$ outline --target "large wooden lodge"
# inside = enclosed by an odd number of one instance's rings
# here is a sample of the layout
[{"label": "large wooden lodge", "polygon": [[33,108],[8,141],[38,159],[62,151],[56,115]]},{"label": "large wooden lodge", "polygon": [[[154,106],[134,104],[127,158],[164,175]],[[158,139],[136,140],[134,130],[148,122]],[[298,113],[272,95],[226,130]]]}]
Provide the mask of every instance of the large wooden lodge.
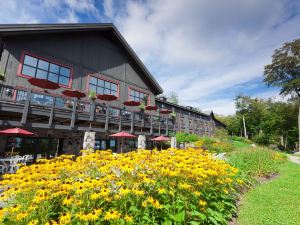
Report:
[{"label": "large wooden lodge", "polygon": [[[25,25],[0,25],[0,71],[4,74],[5,80],[1,82],[0,103],[0,128],[19,127],[32,131],[39,137],[31,138],[1,137],[0,144],[0,151],[9,150],[13,143],[20,152],[31,151],[51,154],[57,151],[61,153],[77,153],[82,147],[84,132],[92,130],[96,132],[96,143],[95,148],[117,150],[120,143],[116,140],[108,137],[108,135],[122,130],[136,134],[145,134],[148,140],[160,134],[168,135],[175,132],[182,132],[195,133],[199,135],[213,135],[217,127],[225,127],[222,123],[216,119],[212,113],[208,115],[197,111],[190,107],[185,107],[168,102],[166,98],[156,98],[163,90],[113,24],[29,24]],[[79,100],[69,98],[63,95],[62,90],[78,90],[87,94],[92,90],[99,94],[111,94],[117,96],[117,100],[107,103],[99,100],[91,101],[86,97]],[[156,111],[147,111],[143,112],[137,107],[124,106],[123,102],[129,100],[142,101],[146,96],[148,105],[155,105],[160,109],[168,109],[172,111],[172,115],[163,115]],[[28,79],[33,77],[46,79],[59,84],[60,88],[55,91],[40,89],[29,84]],[[127,149],[136,148],[136,140],[127,140]],[[148,141],[149,148],[152,143]]]}]

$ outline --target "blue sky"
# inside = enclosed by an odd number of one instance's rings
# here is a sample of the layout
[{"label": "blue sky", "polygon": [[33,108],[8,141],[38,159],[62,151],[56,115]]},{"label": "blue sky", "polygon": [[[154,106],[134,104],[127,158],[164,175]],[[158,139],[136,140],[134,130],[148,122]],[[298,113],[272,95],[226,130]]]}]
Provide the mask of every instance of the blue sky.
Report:
[{"label": "blue sky", "polygon": [[234,99],[236,95],[241,94],[257,97],[280,99],[277,88],[268,88],[263,84],[262,79],[264,65],[270,63],[273,50],[281,46],[283,42],[291,41],[300,37],[300,0],[294,0],[170,0],[142,0],[138,1],[102,0],[10,0],[8,1],[0,1],[0,23],[21,23],[112,22],[116,25],[126,39],[161,85],[167,95],[172,91],[177,92],[181,104],[199,107],[205,111],[212,110],[219,114],[234,114]]}]

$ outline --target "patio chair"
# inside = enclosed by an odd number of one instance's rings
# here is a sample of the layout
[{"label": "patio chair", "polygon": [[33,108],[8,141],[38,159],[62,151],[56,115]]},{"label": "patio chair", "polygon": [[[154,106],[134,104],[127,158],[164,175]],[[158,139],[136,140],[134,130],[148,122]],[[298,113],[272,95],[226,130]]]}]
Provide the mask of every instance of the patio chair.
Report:
[{"label": "patio chair", "polygon": [[0,165],[0,170],[1,174],[3,174],[7,173],[8,168],[6,168],[8,167],[4,165]]},{"label": "patio chair", "polygon": [[10,161],[10,163],[8,167],[8,172],[11,173],[15,173],[19,168],[18,164],[22,162],[23,158],[24,157],[18,156],[14,156],[16,157],[12,157]]}]

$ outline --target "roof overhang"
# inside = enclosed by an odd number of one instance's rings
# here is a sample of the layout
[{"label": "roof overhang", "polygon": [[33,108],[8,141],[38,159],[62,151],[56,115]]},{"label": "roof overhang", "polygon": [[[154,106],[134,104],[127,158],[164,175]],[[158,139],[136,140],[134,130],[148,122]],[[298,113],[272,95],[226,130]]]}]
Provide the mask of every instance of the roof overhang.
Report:
[{"label": "roof overhang", "polygon": [[112,23],[104,23],[74,24],[70,23],[68,24],[4,24],[0,25],[0,39],[14,35],[36,34],[49,33],[61,33],[78,32],[101,31],[107,31],[111,33],[115,37],[118,42],[126,51],[130,57],[136,65],[145,76],[151,85],[152,90],[155,95],[162,94],[163,90],[157,82],[153,76],[148,70],[132,49],[118,30]]}]

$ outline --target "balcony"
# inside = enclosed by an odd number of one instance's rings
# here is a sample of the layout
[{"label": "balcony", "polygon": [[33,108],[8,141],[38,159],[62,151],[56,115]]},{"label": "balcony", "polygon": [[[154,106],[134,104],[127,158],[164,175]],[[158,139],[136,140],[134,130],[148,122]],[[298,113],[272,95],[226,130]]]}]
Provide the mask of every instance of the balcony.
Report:
[{"label": "balcony", "polygon": [[104,104],[106,103],[81,101],[51,94],[46,92],[38,93],[25,90],[24,89],[1,85],[0,88],[0,125],[5,126],[21,126],[41,128],[84,131],[109,132],[111,133],[123,130],[137,134],[155,135],[164,134],[168,134],[169,129],[174,131],[175,127],[171,119],[163,117],[152,116],[145,113],[128,111],[121,108],[111,108]]}]

